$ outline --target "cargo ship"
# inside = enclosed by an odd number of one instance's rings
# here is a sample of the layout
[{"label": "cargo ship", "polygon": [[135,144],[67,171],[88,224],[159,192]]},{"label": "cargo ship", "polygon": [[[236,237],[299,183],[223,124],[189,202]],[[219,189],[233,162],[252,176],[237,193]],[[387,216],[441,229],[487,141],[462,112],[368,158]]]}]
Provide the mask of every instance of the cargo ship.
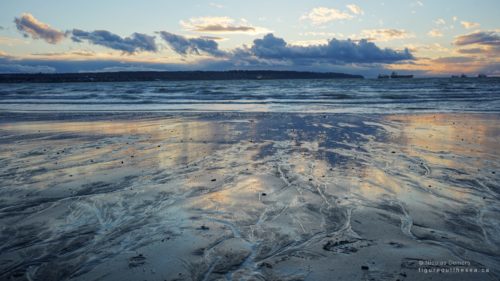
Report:
[{"label": "cargo ship", "polygon": [[384,79],[395,78],[393,79],[402,78],[413,78],[413,75],[399,75],[395,72],[392,72],[391,75],[381,74],[378,75],[378,79]]},{"label": "cargo ship", "polygon": [[395,72],[392,72],[390,77],[393,78],[413,78],[413,75],[400,75]]}]

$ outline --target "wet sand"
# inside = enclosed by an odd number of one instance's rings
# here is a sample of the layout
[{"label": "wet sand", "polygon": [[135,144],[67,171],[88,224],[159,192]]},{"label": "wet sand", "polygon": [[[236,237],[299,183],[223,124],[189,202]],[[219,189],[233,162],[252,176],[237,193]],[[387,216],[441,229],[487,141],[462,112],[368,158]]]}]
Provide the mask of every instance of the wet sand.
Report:
[{"label": "wet sand", "polygon": [[[498,176],[500,161],[500,123],[498,114],[409,114],[383,115],[254,113],[146,114],[134,113],[112,114],[24,114],[2,113],[0,128],[0,279],[5,280],[469,280],[498,280],[500,276],[500,180]],[[424,272],[445,268],[471,269],[479,272]]]}]

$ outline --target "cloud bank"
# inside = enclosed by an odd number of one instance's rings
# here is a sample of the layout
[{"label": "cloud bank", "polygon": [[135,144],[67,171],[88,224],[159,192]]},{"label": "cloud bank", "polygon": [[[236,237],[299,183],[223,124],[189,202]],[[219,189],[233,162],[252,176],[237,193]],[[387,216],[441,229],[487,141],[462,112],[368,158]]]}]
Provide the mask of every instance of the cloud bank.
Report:
[{"label": "cloud bank", "polygon": [[216,40],[201,38],[189,38],[164,31],[159,34],[175,52],[181,55],[185,55],[192,54],[199,55],[203,53],[223,58],[234,61],[235,63],[262,62],[266,61],[274,63],[284,62],[301,65],[321,63],[321,64],[380,63],[393,63],[399,61],[414,59],[408,49],[401,51],[386,48],[382,49],[377,46],[373,43],[366,40],[361,40],[357,42],[350,40],[342,40],[332,39],[325,44],[313,44],[305,46],[293,45],[287,43],[284,39],[277,37],[270,33],[259,39],[255,39],[250,47],[239,48],[229,51],[223,51],[219,49]]},{"label": "cloud bank", "polygon": [[479,31],[459,36],[455,38],[454,43],[455,45],[460,46],[476,44],[481,45],[500,46],[500,36],[499,32],[495,31]]},{"label": "cloud bank", "polygon": [[333,39],[329,40],[327,44],[323,44],[304,46],[289,45],[284,39],[276,37],[272,34],[268,34],[261,39],[254,40],[253,45],[250,49],[251,54],[259,58],[289,60],[297,62],[302,62],[306,61],[315,62],[326,62],[334,64],[359,63],[391,63],[404,60],[410,60],[414,59],[408,49],[402,51],[398,51],[391,49],[381,49],[373,43],[363,39],[358,42],[350,40],[343,40]]},{"label": "cloud bank", "polygon": [[465,28],[468,29],[477,28],[481,25],[478,23],[465,21],[461,21],[461,25]]},{"label": "cloud bank", "polygon": [[414,35],[410,33],[403,29],[371,29],[367,30],[363,30],[361,33],[361,37],[366,39],[370,41],[385,41],[405,39],[414,37]]},{"label": "cloud bank", "polygon": [[441,31],[438,29],[434,29],[430,30],[427,34],[428,36],[433,37],[442,37],[443,35],[442,31]]},{"label": "cloud bank", "polygon": [[238,24],[234,19],[227,17],[200,17],[196,18],[192,18],[188,20],[179,22],[183,26],[185,30],[204,33],[208,33],[249,34],[260,34],[270,32],[270,30],[262,27],[258,27],[250,25],[246,20],[241,20]]},{"label": "cloud bank", "polygon": [[174,34],[166,31],[160,31],[159,33],[161,38],[170,46],[172,50],[179,54],[183,55],[194,54],[199,55],[202,53],[204,53],[218,57],[226,54],[218,48],[218,43],[214,39],[200,38],[189,38],[179,35]]},{"label": "cloud bank", "polygon": [[[166,45],[175,53],[182,56],[182,60],[188,56],[200,56],[190,63],[166,63],[164,68],[161,63],[151,63],[146,61],[139,63],[129,61],[130,65],[123,66],[118,63],[122,58],[100,60],[93,52],[63,54],[59,53],[40,53],[31,54],[39,58],[22,60],[28,67],[24,68],[14,63],[15,59],[4,61],[4,72],[7,67],[13,71],[16,67],[25,71],[34,68],[42,60],[47,68],[42,68],[45,72],[67,70],[99,68],[104,69],[130,67],[140,69],[148,69],[152,67],[162,69],[174,67],[179,68],[223,70],[228,69],[295,69],[325,71],[337,70],[346,71],[350,68],[380,68],[387,64],[407,62],[415,59],[408,49],[400,50],[379,47],[369,40],[384,41],[405,38],[412,35],[403,30],[385,29],[364,30],[370,39],[352,40],[344,40],[336,39],[313,41],[301,45],[289,42],[268,32],[265,36],[254,40],[251,44],[232,49],[224,50],[220,48],[217,41],[221,38],[208,36],[190,37],[163,31],[156,32],[163,44],[153,36],[141,33],[134,33],[126,38],[106,30],[87,31],[76,28],[66,32],[58,31],[39,21],[29,14],[24,14],[15,20],[16,24],[21,32],[36,39],[42,39],[52,44],[60,43],[66,37],[77,43],[86,42],[93,45],[101,46],[128,54],[135,54],[141,52],[158,52],[162,46]],[[228,17],[206,17],[192,19],[180,23],[188,30],[203,33],[257,33],[263,31],[250,25],[243,19],[238,22]],[[335,18],[350,18],[364,13],[358,6],[348,5],[348,12],[331,11],[333,9],[321,10],[313,10],[311,16],[325,16],[317,22],[329,21]],[[88,57],[88,63],[71,61],[75,57]],[[65,56],[67,60],[56,59]]]},{"label": "cloud bank", "polygon": [[455,37],[454,44],[463,48],[457,50],[459,53],[467,55],[484,55],[489,57],[494,61],[498,61],[498,57],[500,54],[500,33],[497,31],[477,31],[475,32]]},{"label": "cloud bank", "polygon": [[349,20],[355,17],[352,14],[335,9],[331,8],[323,7],[317,7],[312,9],[309,13],[306,14],[301,17],[302,20],[309,20],[314,25],[321,25],[330,22],[340,20]]},{"label": "cloud bank", "polygon": [[345,6],[354,14],[359,15],[363,15],[364,13],[364,11],[358,6],[354,4],[349,4]]},{"label": "cloud bank", "polygon": [[323,25],[330,22],[341,20],[349,20],[353,19],[357,16],[364,15],[364,11],[358,6],[354,4],[347,4],[346,7],[348,11],[342,11],[337,9],[325,7],[318,7],[314,8],[299,18],[302,20],[306,20],[310,21],[314,25]]},{"label": "cloud bank", "polygon": [[75,42],[81,42],[86,41],[92,44],[99,45],[110,48],[115,50],[119,50],[129,54],[141,51],[157,52],[158,48],[155,41],[155,37],[140,33],[134,33],[129,37],[123,38],[117,35],[105,30],[99,30],[88,32],[81,30],[77,29],[73,29],[71,39]]},{"label": "cloud bank", "polygon": [[44,40],[48,43],[55,44],[61,41],[65,38],[65,33],[61,31],[55,29],[49,26],[49,25],[38,20],[32,15],[28,13],[24,13],[18,18],[13,19],[17,29],[26,37],[30,36],[34,39],[40,39]]}]

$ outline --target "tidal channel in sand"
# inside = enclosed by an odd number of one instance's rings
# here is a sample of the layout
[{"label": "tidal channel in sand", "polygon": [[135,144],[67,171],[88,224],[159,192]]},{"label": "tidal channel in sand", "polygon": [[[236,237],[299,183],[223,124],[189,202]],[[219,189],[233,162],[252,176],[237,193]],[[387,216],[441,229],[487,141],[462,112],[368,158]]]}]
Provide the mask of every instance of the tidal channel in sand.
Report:
[{"label": "tidal channel in sand", "polygon": [[[0,280],[379,280],[498,280],[500,276],[500,181],[497,173],[500,165],[500,126],[498,114],[309,114],[287,113],[127,113],[103,114],[38,113],[28,114],[2,113],[0,128]],[[431,273],[438,268],[478,268],[476,273]]]}]

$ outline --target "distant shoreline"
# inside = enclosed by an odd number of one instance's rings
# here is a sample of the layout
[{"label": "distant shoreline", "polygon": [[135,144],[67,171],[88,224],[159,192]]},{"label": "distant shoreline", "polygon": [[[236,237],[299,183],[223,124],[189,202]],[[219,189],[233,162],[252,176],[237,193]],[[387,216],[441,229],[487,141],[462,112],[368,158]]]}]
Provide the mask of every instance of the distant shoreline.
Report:
[{"label": "distant shoreline", "polygon": [[104,82],[157,81],[185,81],[208,80],[266,80],[289,79],[365,79],[360,75],[355,75],[342,73],[324,72],[277,71],[262,70],[235,70],[231,71],[145,71],[123,72],[98,72],[76,73],[58,73],[4,74],[0,74],[0,83],[54,83],[77,82]]}]

